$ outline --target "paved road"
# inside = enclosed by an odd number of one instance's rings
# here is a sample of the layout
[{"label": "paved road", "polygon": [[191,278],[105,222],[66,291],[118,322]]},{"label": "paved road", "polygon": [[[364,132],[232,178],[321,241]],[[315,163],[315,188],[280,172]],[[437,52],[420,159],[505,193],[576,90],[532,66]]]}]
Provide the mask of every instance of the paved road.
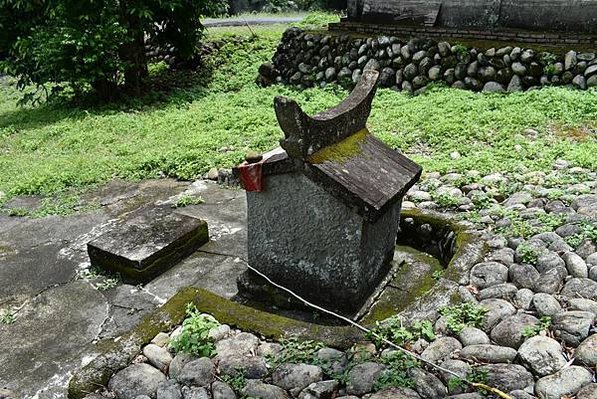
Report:
[{"label": "paved road", "polygon": [[[204,287],[229,298],[236,294],[236,277],[246,269],[238,258],[246,258],[246,207],[244,191],[229,189],[200,180],[194,184],[167,179],[134,183],[115,181],[86,195],[87,200],[102,203],[101,210],[65,217],[54,216],[38,219],[0,215],[0,310],[15,306],[20,308],[13,324],[0,324],[0,397],[3,388],[11,390],[15,399],[61,399],[66,397],[66,388],[73,371],[94,359],[97,340],[115,337],[135,325],[141,317],[166,301],[182,287],[192,285]],[[142,288],[125,284],[106,290],[99,290],[95,278],[81,278],[81,271],[89,267],[85,244],[109,229],[117,219],[141,207],[159,205],[169,206],[183,192],[201,195],[205,203],[175,210],[208,221],[211,241],[183,261]],[[40,201],[32,196],[11,200],[14,206],[35,207]]]},{"label": "paved road", "polygon": [[284,24],[288,24],[292,23],[299,22],[303,19],[303,16],[299,16],[295,17],[253,17],[244,19],[239,17],[230,18],[222,19],[206,19],[202,21],[203,25],[207,27],[217,27],[240,26],[245,26],[246,24],[253,25],[261,25]]}]

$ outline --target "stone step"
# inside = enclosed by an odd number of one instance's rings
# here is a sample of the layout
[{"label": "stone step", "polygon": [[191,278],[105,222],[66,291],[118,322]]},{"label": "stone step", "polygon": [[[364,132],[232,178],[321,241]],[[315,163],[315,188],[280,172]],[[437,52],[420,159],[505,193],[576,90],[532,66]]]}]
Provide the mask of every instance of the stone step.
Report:
[{"label": "stone step", "polygon": [[177,213],[167,207],[154,206],[142,208],[128,215],[126,219],[119,221],[114,228],[88,243],[87,247],[92,266],[96,266],[110,273],[118,273],[124,282],[133,284],[146,283],[167,270],[192,253],[209,240],[208,226],[205,221]]}]

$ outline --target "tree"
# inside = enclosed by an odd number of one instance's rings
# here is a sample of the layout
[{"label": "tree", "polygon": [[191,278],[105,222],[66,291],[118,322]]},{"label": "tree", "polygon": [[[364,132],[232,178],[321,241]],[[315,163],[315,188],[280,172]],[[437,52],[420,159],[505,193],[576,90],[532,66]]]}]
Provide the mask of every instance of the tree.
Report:
[{"label": "tree", "polygon": [[93,89],[103,100],[111,100],[121,92],[136,95],[140,93],[146,81],[148,70],[145,44],[147,40],[158,45],[172,47],[181,61],[190,60],[197,55],[199,42],[204,31],[199,17],[213,13],[225,6],[225,0],[0,0],[0,71],[18,79],[18,87],[23,89],[31,84],[43,89],[50,84],[55,92],[68,86],[77,92]]}]

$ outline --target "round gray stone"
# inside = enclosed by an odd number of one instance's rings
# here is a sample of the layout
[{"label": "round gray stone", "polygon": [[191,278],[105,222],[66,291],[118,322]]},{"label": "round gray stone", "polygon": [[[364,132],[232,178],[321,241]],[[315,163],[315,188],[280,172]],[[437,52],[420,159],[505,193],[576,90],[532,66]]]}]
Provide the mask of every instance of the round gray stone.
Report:
[{"label": "round gray stone", "polygon": [[527,314],[521,313],[509,317],[503,320],[493,328],[490,335],[492,340],[498,344],[503,346],[507,346],[516,349],[524,342],[525,338],[523,333],[527,327],[532,327],[538,325],[539,321],[536,317]]},{"label": "round gray stone", "polygon": [[565,285],[560,294],[572,298],[583,298],[592,300],[597,302],[597,282],[587,278],[571,278]]},{"label": "round gray stone", "polygon": [[510,280],[519,288],[525,288],[534,289],[536,283],[539,278],[539,273],[536,268],[530,265],[524,264],[520,264],[516,263],[511,265],[507,273],[510,275]]},{"label": "round gray stone", "polygon": [[565,262],[568,273],[574,277],[584,278],[588,278],[588,268],[586,263],[580,256],[573,252],[567,252],[562,255],[562,258]]},{"label": "round gray stone", "polygon": [[537,312],[539,316],[553,316],[558,313],[561,312],[562,308],[559,302],[552,295],[544,293],[538,293],[533,296],[533,305]]},{"label": "round gray stone", "polygon": [[227,384],[221,381],[215,381],[211,387],[213,399],[236,399],[236,395],[231,387]]},{"label": "round gray stone", "polygon": [[197,356],[186,353],[181,352],[176,354],[170,364],[168,371],[170,378],[176,379],[182,370],[184,366],[189,362],[198,359]]},{"label": "round gray stone", "polygon": [[441,360],[448,358],[454,352],[458,350],[462,349],[462,345],[457,339],[450,337],[441,337],[432,342],[422,353],[421,356],[424,359],[433,363],[437,363]]},{"label": "round gray stone", "polygon": [[570,311],[566,312],[561,312],[555,315],[552,319],[552,323],[551,327],[557,337],[561,338],[568,344],[575,347],[579,345],[585,338],[587,338],[594,319],[594,313],[582,311]]},{"label": "round gray stone", "polygon": [[576,348],[575,353],[576,358],[579,363],[594,368],[597,364],[597,334],[593,334],[587,338]]},{"label": "round gray stone", "polygon": [[428,372],[419,368],[409,369],[408,374],[414,381],[416,391],[422,398],[435,399],[443,399],[447,394],[447,389],[438,377]]},{"label": "round gray stone", "polygon": [[159,384],[166,380],[166,376],[160,371],[148,364],[142,363],[134,364],[116,373],[109,381],[108,388],[116,394],[121,399],[134,399],[140,395],[146,395],[152,398],[156,398],[156,392]]},{"label": "round gray stone", "polygon": [[352,395],[361,396],[372,391],[375,382],[386,367],[384,365],[372,362],[367,362],[356,365],[348,374],[348,382],[346,388],[347,394]]},{"label": "round gray stone", "polygon": [[584,368],[579,366],[572,366],[565,368],[554,374],[542,378],[537,381],[535,385],[535,393],[545,399],[559,399],[564,396],[568,396],[576,394],[583,386],[591,383],[593,377],[591,372]]},{"label": "round gray stone", "polygon": [[506,282],[508,277],[508,267],[496,262],[486,262],[477,264],[471,269],[470,278],[471,284],[481,289]]},{"label": "round gray stone", "polygon": [[597,399],[597,383],[590,383],[592,384],[585,385],[577,394],[576,399]]},{"label": "round gray stone", "polygon": [[513,361],[517,355],[517,351],[510,347],[487,344],[479,344],[477,345],[470,345],[463,348],[460,353],[460,357],[465,359],[489,363],[508,363]]},{"label": "round gray stone", "polygon": [[207,386],[213,381],[216,373],[216,368],[211,359],[204,357],[189,362],[185,364],[177,378],[178,381],[185,385],[198,386]]},{"label": "round gray stone", "polygon": [[263,399],[287,399],[290,397],[285,390],[277,386],[264,383],[259,380],[248,380],[243,391],[243,392],[247,397],[251,397]]},{"label": "round gray stone", "polygon": [[518,351],[518,355],[522,362],[536,375],[541,377],[555,373],[564,367],[567,362],[560,344],[552,338],[541,336],[536,336],[530,338],[522,344]]},{"label": "round gray stone", "polygon": [[343,373],[346,369],[348,364],[348,360],[347,355],[343,352],[336,349],[326,347],[319,350],[316,355],[317,359],[321,362],[322,367],[326,373],[335,375],[339,375]]},{"label": "round gray stone", "polygon": [[532,388],[534,381],[532,374],[522,366],[515,364],[492,364],[488,365],[482,366],[479,368],[487,372],[487,385],[500,389],[502,391],[507,392],[519,389],[524,390],[528,387]]},{"label": "round gray stone", "polygon": [[463,346],[477,345],[482,344],[489,344],[490,340],[485,332],[477,328],[469,326],[464,328],[459,334],[458,337]]},{"label": "round gray stone", "polygon": [[272,374],[272,380],[273,384],[287,390],[295,389],[300,391],[315,382],[321,381],[323,377],[323,373],[321,367],[307,364],[284,364],[277,368],[276,368]]},{"label": "round gray stone", "polygon": [[157,390],[156,399],[182,399],[182,393],[180,387],[174,381],[170,380],[169,381],[165,381],[159,384]]},{"label": "round gray stone", "polygon": [[143,349],[143,354],[153,366],[157,368],[162,371],[167,370],[170,365],[172,361],[172,355],[163,347],[153,344],[147,344]]},{"label": "round gray stone", "polygon": [[503,319],[507,317],[516,313],[516,310],[513,305],[506,301],[501,299],[497,299],[491,298],[492,299],[487,299],[480,302],[480,306],[488,310],[488,311],[484,317],[484,323],[482,327],[485,332],[489,331],[497,324]]},{"label": "round gray stone", "polygon": [[216,352],[218,356],[225,357],[231,355],[249,355],[256,352],[260,340],[253,334],[243,332],[228,338],[216,342]]}]

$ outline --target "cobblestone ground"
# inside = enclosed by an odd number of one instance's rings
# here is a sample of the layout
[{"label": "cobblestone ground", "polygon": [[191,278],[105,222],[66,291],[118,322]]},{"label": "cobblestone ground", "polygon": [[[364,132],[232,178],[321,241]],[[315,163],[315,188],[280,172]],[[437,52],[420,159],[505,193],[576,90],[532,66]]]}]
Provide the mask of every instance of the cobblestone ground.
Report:
[{"label": "cobblestone ground", "polygon": [[482,175],[474,171],[463,174],[428,173],[408,194],[404,206],[452,213],[456,218],[480,231],[490,248],[485,261],[474,266],[461,292],[465,292],[462,304],[443,309],[437,319],[414,323],[391,318],[376,330],[424,358],[453,372],[460,377],[435,369],[397,351],[363,341],[344,352],[313,342],[300,342],[288,337],[278,342],[267,342],[253,334],[221,325],[210,330],[210,340],[214,342],[214,357],[203,357],[174,351],[168,341],[185,330],[179,328],[169,334],[162,333],[143,349],[134,363],[113,376],[108,386],[91,395],[88,399],[115,398],[125,399],[168,398],[301,398],[373,399],[392,398],[432,399],[445,397],[467,399],[497,396],[467,385],[463,380],[486,384],[518,399],[538,397],[552,399],[566,398],[597,399],[595,372],[597,362],[597,173],[576,167],[563,160],[558,160],[551,171]]}]

